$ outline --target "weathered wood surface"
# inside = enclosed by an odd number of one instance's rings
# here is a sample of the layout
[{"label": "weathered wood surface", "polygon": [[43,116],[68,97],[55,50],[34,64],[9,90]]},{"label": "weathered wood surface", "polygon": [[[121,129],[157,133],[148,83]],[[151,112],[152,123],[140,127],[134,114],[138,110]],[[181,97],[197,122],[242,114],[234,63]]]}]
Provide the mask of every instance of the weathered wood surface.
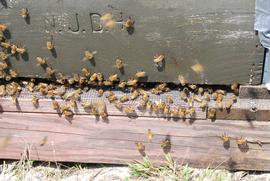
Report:
[{"label": "weathered wood surface", "polygon": [[265,86],[266,85],[260,85],[256,86],[252,85],[242,85],[241,87],[240,85],[239,94],[240,98],[244,98],[257,99],[270,99],[270,93]]},{"label": "weathered wood surface", "polygon": [[[158,164],[162,161],[164,153],[160,146],[160,142],[164,140],[169,134],[172,144],[170,152],[180,163],[188,163],[192,166],[200,167],[223,168],[234,170],[252,170],[269,171],[270,165],[270,144],[263,144],[262,147],[257,144],[248,144],[248,149],[244,151],[239,149],[234,140],[231,140],[229,147],[223,147],[223,142],[219,137],[225,132],[232,137],[238,137],[243,136],[249,140],[259,140],[262,142],[268,142],[270,138],[268,134],[270,130],[270,126],[268,122],[256,122],[221,120],[214,122],[207,120],[197,120],[193,122],[173,121],[157,118],[139,118],[131,120],[126,117],[116,116],[110,116],[108,122],[97,121],[94,116],[78,115],[75,117],[71,124],[64,119],[54,114],[22,113],[7,113],[5,112],[0,115],[0,135],[1,139],[9,137],[7,144],[1,147],[0,158],[11,159],[20,159],[23,151],[27,148],[29,153],[30,159],[38,160],[103,163],[125,164],[131,161],[141,159],[141,155],[135,148],[135,142],[142,142],[146,147],[145,153]],[[149,142],[146,135],[147,129],[151,129],[154,134],[152,142]],[[40,145],[45,136],[48,140],[43,147]]]},{"label": "weathered wood surface", "polygon": [[[119,73],[120,79],[129,79],[138,71],[143,70],[147,72],[148,78],[141,81],[158,82],[176,82],[179,74],[183,74],[189,83],[210,84],[229,84],[234,81],[245,84],[261,84],[263,61],[263,51],[254,32],[254,22],[255,0],[207,0],[191,0],[171,1],[157,0],[153,1],[137,0],[104,0],[100,1],[90,0],[68,0],[64,1],[54,0],[49,1],[43,0],[24,1],[2,0],[0,4],[0,22],[9,24],[9,32],[5,33],[11,42],[27,48],[28,54],[23,56],[11,57],[10,61],[11,67],[18,70],[20,76],[32,76],[45,77],[45,71],[40,67],[36,67],[35,58],[39,56],[47,58],[47,62],[56,70],[67,74],[80,73],[81,67],[88,67],[94,72],[103,72],[106,78],[113,73]],[[117,20],[116,27],[110,31],[105,30],[100,23],[100,17],[106,13],[112,13]],[[123,58],[126,64],[125,73],[121,74],[113,66],[114,62],[117,57]],[[135,21],[134,32],[129,34],[123,27],[123,23],[130,15]],[[164,54],[166,58],[164,66],[157,68],[153,63],[153,56],[157,53]],[[84,50],[97,51],[94,63],[83,61],[83,54]],[[28,8],[30,15],[29,21],[25,21],[19,14],[20,8]],[[55,44],[56,51],[52,53],[46,49],[46,41],[52,38]],[[204,72],[200,74],[193,72],[190,67],[199,62],[204,68]]]},{"label": "weathered wood surface", "polygon": [[[266,99],[252,99],[254,98],[246,99],[241,99],[241,98],[237,100],[237,101],[232,107],[232,108],[228,110],[226,109],[217,109],[216,119],[240,120],[247,120],[252,121],[250,120],[263,121],[269,121],[270,119],[269,114],[270,116],[270,100]],[[212,100],[209,105],[209,108],[213,108],[216,107],[216,103]],[[230,96],[229,96],[224,99],[224,105],[227,100],[228,100]]]}]

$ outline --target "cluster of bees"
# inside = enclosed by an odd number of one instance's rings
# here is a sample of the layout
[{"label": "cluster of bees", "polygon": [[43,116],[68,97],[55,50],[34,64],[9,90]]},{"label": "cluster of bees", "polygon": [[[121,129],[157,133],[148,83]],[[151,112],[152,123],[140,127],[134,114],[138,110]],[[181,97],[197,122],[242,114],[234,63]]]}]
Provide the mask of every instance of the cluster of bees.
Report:
[{"label": "cluster of bees", "polygon": [[[116,96],[113,91],[109,91],[105,92],[105,98],[119,110],[130,116],[136,115],[136,109],[141,110],[147,110],[166,117],[177,117],[181,118],[192,117],[196,115],[196,110],[194,106],[195,102],[198,103],[200,108],[205,111],[211,98],[216,101],[216,107],[208,109],[208,117],[214,120],[217,109],[230,109],[237,99],[238,89],[238,83],[233,83],[230,88],[235,94],[229,99],[224,102],[224,98],[227,93],[223,90],[214,90],[210,88],[205,88],[190,84],[186,84],[185,76],[179,75],[178,79],[180,86],[179,98],[187,103],[187,107],[174,105],[174,98],[167,95],[166,100],[153,102],[150,98],[150,93],[157,95],[170,91],[168,84],[164,83],[157,84],[151,91],[147,91],[141,86],[140,79],[147,77],[147,73],[143,71],[139,71],[135,73],[134,78],[127,80],[120,80],[117,74],[111,74],[106,80],[101,72],[92,72],[87,68],[81,68],[81,74],[75,74],[71,77],[67,77],[63,73],[55,71],[45,58],[38,56],[36,59],[36,64],[44,69],[48,77],[56,83],[47,83],[41,82],[37,83],[34,79],[20,83],[14,81],[5,85],[0,85],[0,95],[3,96],[7,95],[11,96],[14,104],[17,104],[17,98],[23,86],[31,92],[39,92],[43,95],[52,99],[52,108],[68,117],[72,117],[73,113],[72,108],[76,107],[78,103],[86,110],[93,114],[105,119],[108,115],[105,101],[102,99],[96,102],[86,101],[81,101],[80,96],[84,87],[88,86],[111,87],[130,92],[130,95]],[[22,55],[27,52],[26,48],[18,46],[9,42],[4,36],[4,32],[8,29],[8,25],[0,23],[0,45],[3,51],[0,52],[0,76],[8,82],[19,75],[16,71],[11,69],[8,63],[9,56]],[[101,17],[101,21],[105,27],[112,29],[116,22],[112,14],[108,13]],[[93,61],[94,57],[97,52],[93,51],[85,50],[83,56],[83,61]],[[154,65],[161,66],[165,60],[165,56],[161,54],[156,54],[153,58]],[[126,65],[123,59],[117,58],[113,67],[122,72]],[[130,17],[122,24],[127,29],[134,28],[135,21]],[[194,64],[191,68],[194,72],[199,73],[203,72],[203,66],[200,64]],[[52,38],[46,42],[46,46],[49,51],[52,51],[56,48]],[[24,8],[20,11],[20,15],[23,19],[29,17],[29,13],[28,9]],[[35,95],[32,99],[33,106],[37,108],[39,100]],[[137,100],[138,104],[135,106],[126,105],[125,103],[131,100]],[[60,105],[54,97],[60,97],[65,100],[65,105]],[[65,88],[70,86],[75,87],[74,91],[67,93]],[[101,89],[96,92],[99,97],[103,96],[105,90]],[[62,86],[57,86],[58,83]]]}]

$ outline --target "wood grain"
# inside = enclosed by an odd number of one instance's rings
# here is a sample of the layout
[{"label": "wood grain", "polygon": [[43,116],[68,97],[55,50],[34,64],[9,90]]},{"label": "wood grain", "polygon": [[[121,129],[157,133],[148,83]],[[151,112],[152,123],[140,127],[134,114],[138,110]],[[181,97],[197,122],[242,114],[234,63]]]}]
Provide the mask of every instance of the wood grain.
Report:
[{"label": "wood grain", "polygon": [[[94,116],[78,115],[72,120],[72,124],[64,119],[54,114],[22,113],[7,113],[5,112],[1,114],[0,125],[0,138],[10,137],[10,142],[0,151],[0,158],[11,159],[20,159],[22,153],[27,147],[30,151],[30,158],[36,160],[62,161],[96,163],[103,163],[126,164],[131,161],[141,159],[141,155],[135,148],[135,142],[141,142],[145,144],[146,148],[145,153],[156,163],[160,163],[164,158],[164,154],[160,146],[160,142],[169,134],[172,145],[170,153],[181,163],[188,163],[192,166],[198,167],[225,168],[233,170],[254,170],[269,171],[270,165],[270,145],[264,143],[262,147],[256,144],[248,144],[249,148],[246,152],[242,152],[232,139],[229,148],[224,148],[223,143],[219,137],[225,132],[232,137],[238,137],[243,136],[250,140],[258,140],[266,142],[270,140],[268,133],[270,130],[270,125],[266,122],[256,122],[221,120],[214,122],[208,120],[184,121],[180,120],[176,121],[157,118],[144,118],[130,119],[126,117],[118,116],[111,116],[107,122],[96,120]],[[148,141],[146,134],[147,129],[151,129],[154,134],[152,142]],[[40,146],[41,142],[44,137],[48,137],[48,141],[44,146]]]}]

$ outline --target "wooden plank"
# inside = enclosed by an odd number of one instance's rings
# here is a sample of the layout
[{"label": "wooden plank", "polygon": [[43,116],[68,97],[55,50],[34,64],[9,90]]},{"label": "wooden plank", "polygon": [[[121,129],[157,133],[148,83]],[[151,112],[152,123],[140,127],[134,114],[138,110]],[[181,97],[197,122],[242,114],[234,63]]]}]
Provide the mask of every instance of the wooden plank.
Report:
[{"label": "wooden plank", "polygon": [[254,99],[270,99],[270,93],[265,86],[266,85],[260,85],[256,86],[250,85],[241,85],[239,90],[239,94],[240,98],[242,98],[249,99],[247,98]]},{"label": "wooden plank", "polygon": [[[219,137],[225,132],[232,137],[238,137],[243,136],[250,140],[259,140],[263,142],[268,142],[270,138],[267,133],[270,131],[270,125],[266,122],[252,122],[252,126],[248,121],[238,121],[220,120],[213,122],[206,120],[197,120],[193,122],[173,121],[168,121],[164,119],[154,118],[138,118],[133,120],[126,117],[110,116],[108,122],[96,121],[93,116],[79,115],[75,117],[71,124],[54,114],[49,114],[23,113],[7,113],[5,112],[1,114],[0,125],[0,135],[1,139],[8,137],[9,141],[5,147],[1,146],[0,158],[11,159],[20,159],[22,153],[27,147],[29,150],[30,158],[34,160],[64,161],[77,162],[125,164],[136,159],[141,159],[141,155],[135,148],[135,142],[143,142],[146,148],[145,153],[156,163],[160,163],[163,159],[164,154],[160,146],[160,142],[165,139],[168,134],[170,137],[172,146],[170,152],[180,163],[188,163],[192,166],[198,167],[225,168],[232,170],[251,170],[270,171],[270,144],[263,144],[261,148],[258,144],[248,144],[249,149],[243,153],[232,139],[229,148],[224,148],[223,143]],[[148,141],[146,134],[147,129],[151,129],[154,134],[152,142]],[[45,136],[48,140],[43,147],[40,145]]]},{"label": "wooden plank", "polygon": [[[36,65],[35,58],[39,56],[47,58],[47,62],[56,70],[68,75],[79,73],[83,67],[87,67],[93,72],[103,72],[106,78],[113,73],[118,73],[121,79],[129,79],[138,71],[143,70],[147,72],[148,78],[140,81],[159,82],[176,82],[179,74],[185,75],[187,82],[202,84],[230,84],[234,81],[244,84],[261,84],[263,61],[263,49],[259,44],[258,38],[254,32],[254,9],[255,0],[208,0],[206,4],[204,0],[192,0],[170,1],[159,0],[153,1],[138,0],[134,1],[116,0],[77,0],[75,4],[73,0],[60,1],[56,0],[34,0],[30,1],[16,0],[5,0],[7,6],[1,7],[0,16],[0,22],[9,25],[9,30],[5,33],[10,41],[20,46],[25,46],[28,53],[23,56],[10,56],[10,66],[17,70],[20,76],[41,77],[46,77],[44,69]],[[117,22],[115,28],[107,31],[100,23],[101,16],[107,13],[112,13]],[[113,66],[114,62],[117,57],[123,58],[126,65],[124,74],[120,74]],[[166,55],[165,64],[158,68],[153,62],[153,58],[156,53]],[[130,16],[135,20],[134,33],[129,32],[123,27],[123,23]],[[83,61],[83,54],[85,50],[96,51],[94,62]],[[30,21],[26,21],[18,15],[21,8],[28,8],[30,15]],[[191,70],[191,66],[199,62],[204,68],[204,72],[200,75]],[[52,38],[55,45],[55,51],[51,52],[46,49],[46,41]]]},{"label": "wooden plank", "polygon": [[[269,121],[268,115],[269,116],[270,114],[270,100],[266,99],[241,99],[241,98],[237,100],[237,101],[231,108],[230,110],[225,109],[215,109],[217,110],[215,119],[219,119],[238,120],[247,120],[252,121],[250,120],[265,121]],[[208,111],[211,108],[216,108],[216,104],[214,100],[209,103],[209,107]],[[227,95],[223,101],[224,103],[229,99],[231,95]]]}]

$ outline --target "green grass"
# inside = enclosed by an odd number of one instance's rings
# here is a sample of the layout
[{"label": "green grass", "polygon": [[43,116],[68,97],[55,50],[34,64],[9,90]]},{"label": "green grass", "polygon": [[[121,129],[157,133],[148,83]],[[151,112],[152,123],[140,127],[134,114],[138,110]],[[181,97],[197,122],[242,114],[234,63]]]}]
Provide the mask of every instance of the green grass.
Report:
[{"label": "green grass", "polygon": [[222,181],[231,180],[231,174],[227,171],[222,170],[210,169],[209,168],[200,170],[198,169],[194,169],[188,166],[188,164],[182,165],[178,164],[171,156],[170,154],[166,154],[165,157],[165,161],[163,165],[159,166],[155,166],[148,157],[144,157],[142,161],[135,161],[135,162],[128,165],[130,173],[130,178],[128,179],[145,179],[145,180],[153,178],[157,178],[161,180],[176,181],[200,181],[204,180],[215,181]]}]

